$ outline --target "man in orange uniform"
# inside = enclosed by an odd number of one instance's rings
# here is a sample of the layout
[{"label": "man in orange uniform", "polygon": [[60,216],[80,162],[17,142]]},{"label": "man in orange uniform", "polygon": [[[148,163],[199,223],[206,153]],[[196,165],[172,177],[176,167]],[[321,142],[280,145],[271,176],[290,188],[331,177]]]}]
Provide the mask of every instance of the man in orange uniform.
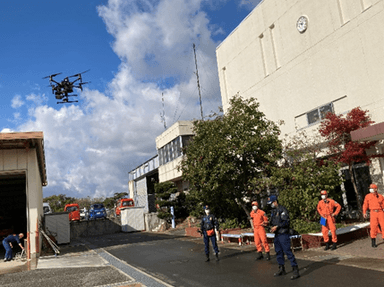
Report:
[{"label": "man in orange uniform", "polygon": [[323,224],[322,227],[322,232],[324,241],[326,244],[325,250],[329,250],[329,230],[331,230],[333,244],[331,250],[336,250],[337,239],[335,222],[335,218],[339,213],[341,209],[341,205],[334,200],[329,198],[326,190],[321,190],[321,198],[322,198],[319,202],[317,206],[317,210],[321,217],[326,219],[325,227]]},{"label": "man in orange uniform", "polygon": [[258,202],[253,200],[252,205],[252,210],[250,214],[250,218],[251,217],[253,221],[254,235],[254,241],[257,249],[258,255],[257,259],[255,260],[259,260],[263,258],[262,249],[264,247],[266,254],[266,260],[270,260],[270,249],[268,244],[267,239],[266,233],[264,228],[268,223],[268,219],[266,215],[265,216],[265,212],[258,208]]},{"label": "man in orange uniform", "polygon": [[384,211],[383,213],[384,205],[384,197],[380,194],[377,193],[377,189],[378,189],[376,184],[370,184],[370,193],[366,195],[364,200],[363,207],[363,212],[364,218],[367,218],[367,209],[371,210],[370,211],[370,234],[373,248],[377,247],[376,242],[376,236],[378,232],[378,226],[380,225],[382,232],[384,227]]}]

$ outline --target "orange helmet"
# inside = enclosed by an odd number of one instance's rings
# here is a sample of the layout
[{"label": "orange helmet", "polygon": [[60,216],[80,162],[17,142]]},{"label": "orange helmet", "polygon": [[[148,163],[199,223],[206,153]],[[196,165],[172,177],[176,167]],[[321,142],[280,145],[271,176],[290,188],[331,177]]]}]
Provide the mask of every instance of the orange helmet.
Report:
[{"label": "orange helmet", "polygon": [[326,190],[322,190],[321,193],[321,195],[327,195],[327,191]]},{"label": "orange helmet", "polygon": [[377,189],[378,188],[376,184],[370,184],[370,188],[375,189]]},{"label": "orange helmet", "polygon": [[253,205],[258,206],[258,202],[257,201],[253,201],[252,204],[252,206],[255,206]]}]

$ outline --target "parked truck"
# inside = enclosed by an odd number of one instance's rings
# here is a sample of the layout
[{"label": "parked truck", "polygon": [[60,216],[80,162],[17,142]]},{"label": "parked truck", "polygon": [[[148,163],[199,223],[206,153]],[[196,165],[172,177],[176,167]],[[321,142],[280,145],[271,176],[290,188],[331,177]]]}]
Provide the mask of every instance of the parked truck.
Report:
[{"label": "parked truck", "polygon": [[64,210],[65,211],[69,212],[69,221],[80,221],[80,208],[78,204],[76,203],[72,203],[74,204],[66,204]]},{"label": "parked truck", "polygon": [[121,214],[121,210],[131,207],[134,207],[134,200],[130,198],[122,198],[124,199],[119,199],[117,202],[115,210],[116,216],[119,216]]}]

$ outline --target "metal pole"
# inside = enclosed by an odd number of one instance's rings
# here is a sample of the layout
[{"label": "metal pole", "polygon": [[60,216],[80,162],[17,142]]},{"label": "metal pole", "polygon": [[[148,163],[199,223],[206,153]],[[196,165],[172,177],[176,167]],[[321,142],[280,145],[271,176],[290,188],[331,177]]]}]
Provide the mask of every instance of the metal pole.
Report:
[{"label": "metal pole", "polygon": [[175,222],[174,207],[172,206],[171,205],[170,210],[172,217],[172,228],[175,228]]},{"label": "metal pole", "polygon": [[201,115],[202,121],[203,119],[203,112],[202,103],[201,92],[200,88],[199,79],[197,63],[195,47],[195,44],[193,43],[194,56],[195,60],[196,72],[197,82],[199,94],[200,105]]}]

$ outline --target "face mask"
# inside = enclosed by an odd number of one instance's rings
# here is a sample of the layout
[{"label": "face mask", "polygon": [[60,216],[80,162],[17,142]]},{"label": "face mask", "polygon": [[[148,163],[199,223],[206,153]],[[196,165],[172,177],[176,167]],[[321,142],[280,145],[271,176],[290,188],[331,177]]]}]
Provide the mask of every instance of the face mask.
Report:
[{"label": "face mask", "polygon": [[210,210],[208,209],[205,210],[206,215],[209,215],[210,214]]},{"label": "face mask", "polygon": [[322,200],[323,199],[326,199],[326,195],[321,195]]},{"label": "face mask", "polygon": [[369,189],[370,193],[374,193],[376,191],[373,189]]},{"label": "face mask", "polygon": [[272,203],[271,206],[273,208],[275,208],[276,207],[274,203]]},{"label": "face mask", "polygon": [[252,206],[252,208],[255,212],[258,208],[257,206]]}]

